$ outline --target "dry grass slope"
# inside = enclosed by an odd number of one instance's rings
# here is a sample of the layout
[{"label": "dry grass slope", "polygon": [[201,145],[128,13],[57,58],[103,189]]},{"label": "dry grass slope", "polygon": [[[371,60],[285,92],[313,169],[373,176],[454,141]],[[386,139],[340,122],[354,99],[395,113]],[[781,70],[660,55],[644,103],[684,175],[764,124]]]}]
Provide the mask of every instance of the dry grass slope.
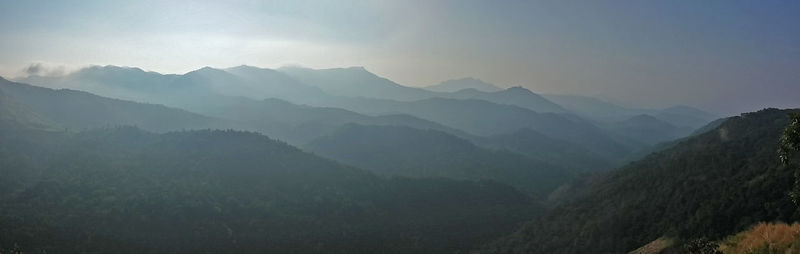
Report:
[{"label": "dry grass slope", "polygon": [[781,253],[800,253],[800,224],[796,223],[790,225],[785,223],[760,223],[749,230],[732,236],[720,243],[719,250],[726,254]]},{"label": "dry grass slope", "polygon": [[665,250],[673,246],[675,242],[673,238],[661,237],[635,250],[628,253],[629,254],[657,254],[661,253]]}]

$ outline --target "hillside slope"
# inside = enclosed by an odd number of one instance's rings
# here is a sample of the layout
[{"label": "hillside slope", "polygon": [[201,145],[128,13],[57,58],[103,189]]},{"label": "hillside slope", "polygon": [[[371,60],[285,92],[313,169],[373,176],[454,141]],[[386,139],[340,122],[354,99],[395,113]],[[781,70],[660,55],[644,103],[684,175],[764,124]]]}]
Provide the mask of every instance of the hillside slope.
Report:
[{"label": "hillside slope", "polygon": [[438,97],[460,99],[474,99],[483,100],[499,104],[509,105],[513,105],[531,110],[536,112],[549,113],[570,113],[568,111],[559,105],[523,87],[512,87],[501,91],[491,92],[485,92],[474,89],[461,90],[456,92],[437,95]]},{"label": "hillside slope", "polygon": [[511,185],[525,191],[544,196],[561,184],[572,178],[572,173],[565,168],[529,158],[519,154],[501,150],[491,150],[475,146],[468,141],[442,132],[431,130],[424,130],[395,126],[378,126],[346,125],[330,135],[313,141],[303,148],[309,151],[351,165],[371,170],[379,174],[412,177],[440,177],[469,180],[492,180]]},{"label": "hillside slope", "polygon": [[776,154],[778,138],[787,122],[789,110],[768,109],[731,118],[711,131],[688,139],[668,149],[658,152],[618,170],[596,183],[586,196],[552,210],[545,216],[530,222],[518,231],[483,248],[481,253],[625,253],[665,235],[679,239],[693,239],[699,237],[717,239],[740,231],[760,221],[795,221],[795,207],[786,195],[794,181],[793,171],[779,165]]},{"label": "hillside slope", "polygon": [[693,107],[682,105],[675,106],[663,109],[657,109],[635,108],[621,106],[592,97],[572,95],[543,94],[544,97],[585,118],[600,122],[619,122],[635,116],[644,114],[651,115],[661,120],[681,128],[686,128],[693,129],[698,128],[720,117]]},{"label": "hillside slope", "polygon": [[160,105],[137,103],[129,101],[107,98],[85,92],[65,89],[57,90],[17,83],[0,78],[0,88],[6,96],[12,98],[18,103],[34,111],[40,116],[49,120],[58,127],[80,130],[119,125],[133,125],[149,130],[159,132],[187,129],[226,128],[239,127],[232,122],[196,114],[179,109],[171,108]]},{"label": "hillside slope", "polygon": [[15,129],[51,129],[53,124],[53,123],[33,111],[15,100],[15,99],[5,94],[1,88],[0,91],[0,128]]},{"label": "hillside slope", "polygon": [[[9,96],[40,112],[46,117],[51,119],[60,126],[79,130],[118,125],[134,125],[150,131],[170,131],[186,129],[203,129],[208,128],[225,129],[230,128],[242,130],[258,131],[264,134],[296,145],[303,144],[313,139],[327,134],[344,124],[351,123],[379,125],[398,125],[424,129],[435,129],[461,136],[469,136],[464,132],[433,122],[408,115],[397,114],[369,116],[341,109],[299,105],[275,98],[259,100],[243,97],[236,97],[219,94],[207,89],[188,89],[161,87],[170,85],[166,83],[158,84],[149,84],[143,87],[130,83],[131,89],[151,89],[165,93],[152,96],[145,91],[128,93],[133,100],[144,100],[180,108],[180,109],[103,97],[85,92],[65,89],[59,90],[0,80],[0,89],[6,90]],[[233,76],[221,70],[206,68],[181,76],[172,76],[172,84],[181,87],[216,86],[220,85],[206,79],[222,79]],[[92,77],[151,75],[135,69],[104,67],[85,69],[81,75],[74,74],[69,76],[83,76],[93,73]],[[246,72],[250,75],[257,75],[275,74],[279,80],[282,74],[276,74],[265,69],[254,69],[247,67],[237,67],[236,71]],[[76,87],[83,87],[103,81],[110,78],[104,78],[96,81],[88,80],[71,80]],[[92,91],[104,92],[116,86],[112,79],[111,83],[100,85]]]},{"label": "hillside slope", "polygon": [[566,168],[573,172],[594,172],[607,170],[611,169],[613,164],[611,160],[602,157],[580,146],[570,142],[549,137],[536,131],[525,128],[517,131],[505,134],[496,135],[485,137],[474,138],[472,141],[481,146],[497,149],[505,149],[525,155],[531,158],[546,162]]},{"label": "hillside slope", "polygon": [[408,102],[365,99],[353,99],[339,102],[334,106],[359,112],[376,114],[399,113],[410,115],[437,122],[447,126],[463,130],[471,134],[483,136],[507,134],[526,128],[539,132],[549,137],[571,142],[608,159],[612,160],[621,158],[635,150],[641,148],[641,144],[630,143],[617,139],[604,130],[585,120],[567,115],[551,113],[540,113],[520,107],[511,105],[503,105],[481,100],[470,99],[464,100],[458,99],[435,98]]},{"label": "hillside slope", "polygon": [[621,136],[633,139],[650,145],[654,145],[662,142],[669,141],[687,136],[694,130],[690,128],[683,128],[675,126],[650,115],[643,114],[635,116],[623,121],[606,125],[605,127],[611,131],[616,133]]},{"label": "hillside slope", "polygon": [[437,93],[420,88],[409,87],[398,84],[388,79],[376,75],[361,67],[321,69],[313,69],[298,67],[285,67],[277,69],[302,83],[310,86],[318,88],[331,95],[349,97],[360,97],[395,100],[415,100],[433,97]]},{"label": "hillside slope", "polygon": [[509,230],[517,223],[540,212],[541,207],[511,187],[491,182],[464,182],[440,179],[386,179],[315,156],[257,134],[233,131],[197,131],[154,134],[130,127],[97,130],[78,133],[30,131],[0,129],[0,250],[16,245],[25,252],[40,253],[191,253],[202,252],[225,253],[407,253],[411,252],[446,253],[467,249]]}]

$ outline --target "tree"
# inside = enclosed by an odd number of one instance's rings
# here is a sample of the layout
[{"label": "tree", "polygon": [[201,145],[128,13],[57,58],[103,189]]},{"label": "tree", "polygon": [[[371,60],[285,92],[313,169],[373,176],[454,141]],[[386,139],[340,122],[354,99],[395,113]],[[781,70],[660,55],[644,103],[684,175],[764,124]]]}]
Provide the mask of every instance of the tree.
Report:
[{"label": "tree", "polygon": [[[778,152],[781,163],[785,166],[791,168],[795,168],[791,159],[795,157],[800,149],[800,113],[794,113],[790,115],[790,120],[784,130],[780,140],[780,144]],[[800,170],[796,169],[795,176],[795,183],[789,194],[795,204],[800,206]]]},{"label": "tree", "polygon": [[718,244],[706,238],[702,237],[703,238],[697,238],[687,242],[684,244],[683,248],[686,253],[693,254],[719,254],[723,253],[718,250]]}]

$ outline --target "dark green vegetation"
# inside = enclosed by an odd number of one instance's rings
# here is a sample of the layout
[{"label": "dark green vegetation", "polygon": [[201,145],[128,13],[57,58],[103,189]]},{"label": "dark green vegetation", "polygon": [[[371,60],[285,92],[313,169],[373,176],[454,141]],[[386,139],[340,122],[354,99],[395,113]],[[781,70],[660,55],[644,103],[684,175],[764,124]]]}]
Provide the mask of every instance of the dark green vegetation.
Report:
[{"label": "dark green vegetation", "polygon": [[714,240],[737,233],[759,222],[780,220],[790,222],[798,219],[795,206],[787,194],[794,182],[794,170],[783,166],[778,159],[777,149],[782,131],[789,122],[789,110],[768,109],[731,118],[711,131],[688,139],[668,149],[655,153],[615,171],[592,185],[586,195],[564,205],[554,208],[545,215],[529,223],[515,233],[482,248],[485,253],[625,253],[663,236],[674,237],[686,241],[703,237]]},{"label": "dark green vegetation", "polygon": [[0,248],[15,246],[30,252],[65,253],[108,252],[147,253],[153,252],[176,253],[214,252],[257,253],[271,252],[368,253],[449,252],[468,249],[511,229],[519,222],[540,212],[541,208],[526,196],[507,186],[491,182],[464,182],[441,179],[386,179],[318,157],[256,134],[236,131],[196,131],[154,134],[134,128],[115,128],[75,133],[70,133],[6,127],[26,125],[3,118],[0,133]]},{"label": "dark green vegetation", "polygon": [[791,164],[791,158],[794,157],[794,154],[800,151],[800,113],[795,113],[797,114],[792,114],[789,123],[784,130],[780,140],[779,155],[782,163],[787,164]]},{"label": "dark green vegetation", "polygon": [[780,140],[780,146],[778,150],[779,158],[782,164],[788,168],[795,170],[795,184],[789,194],[795,204],[798,205],[800,211],[800,162],[796,159],[800,158],[800,133],[800,113],[796,113],[791,116],[790,121],[784,130]]},{"label": "dark green vegetation", "polygon": [[503,150],[493,150],[477,147],[468,141],[439,131],[414,129],[408,127],[347,125],[328,136],[320,138],[303,147],[307,150],[360,168],[369,169],[384,175],[395,175],[411,177],[440,177],[472,180],[489,179],[509,184],[521,190],[541,195],[545,195],[574,176],[568,169],[544,162],[535,160],[519,154]]}]

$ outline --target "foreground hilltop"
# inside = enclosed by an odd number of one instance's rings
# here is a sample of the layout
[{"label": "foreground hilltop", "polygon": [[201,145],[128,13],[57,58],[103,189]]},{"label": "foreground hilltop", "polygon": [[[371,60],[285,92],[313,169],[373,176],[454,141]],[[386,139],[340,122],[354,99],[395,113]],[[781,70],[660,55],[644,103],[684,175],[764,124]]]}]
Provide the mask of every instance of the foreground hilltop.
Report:
[{"label": "foreground hilltop", "polygon": [[482,248],[480,253],[625,253],[662,237],[677,239],[676,245],[700,238],[717,240],[744,230],[761,221],[794,221],[798,219],[796,208],[787,194],[794,182],[794,171],[779,164],[777,153],[778,141],[790,113],[798,110],[767,109],[731,118],[712,130],[679,143],[673,147],[650,155],[641,160],[630,164],[614,172],[593,184],[585,196],[549,211],[547,215],[530,222],[516,232]]}]

